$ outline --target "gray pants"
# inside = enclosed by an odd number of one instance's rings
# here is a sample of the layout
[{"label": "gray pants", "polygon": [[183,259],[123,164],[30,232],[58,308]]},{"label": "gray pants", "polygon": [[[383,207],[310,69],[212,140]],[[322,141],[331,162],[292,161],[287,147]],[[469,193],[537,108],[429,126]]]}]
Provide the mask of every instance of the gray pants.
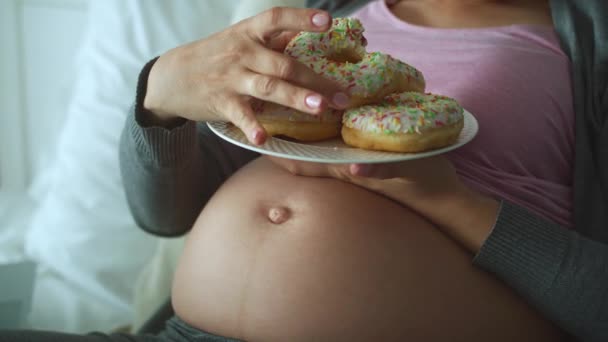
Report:
[{"label": "gray pants", "polygon": [[118,333],[112,334],[92,333],[84,335],[68,334],[42,331],[20,330],[0,330],[0,342],[184,342],[188,341],[199,342],[238,342],[238,340],[214,335],[204,332],[189,325],[175,316],[166,322],[165,329],[156,335],[147,334],[135,335]]}]

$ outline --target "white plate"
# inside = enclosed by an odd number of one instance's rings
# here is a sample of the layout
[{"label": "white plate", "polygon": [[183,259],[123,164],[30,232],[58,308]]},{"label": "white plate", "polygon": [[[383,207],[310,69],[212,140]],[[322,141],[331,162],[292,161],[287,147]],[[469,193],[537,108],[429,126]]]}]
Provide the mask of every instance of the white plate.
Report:
[{"label": "white plate", "polygon": [[290,141],[275,137],[269,137],[263,145],[255,145],[249,142],[240,129],[233,125],[225,122],[211,122],[207,123],[210,129],[222,139],[239,146],[262,154],[303,161],[323,163],[384,163],[410,160],[428,157],[445,153],[460,147],[471,141],[479,130],[477,121],[471,113],[464,110],[464,126],[456,143],[446,147],[421,153],[399,153],[365,150],[351,147],[347,145],[339,138],[319,142],[307,143]]}]

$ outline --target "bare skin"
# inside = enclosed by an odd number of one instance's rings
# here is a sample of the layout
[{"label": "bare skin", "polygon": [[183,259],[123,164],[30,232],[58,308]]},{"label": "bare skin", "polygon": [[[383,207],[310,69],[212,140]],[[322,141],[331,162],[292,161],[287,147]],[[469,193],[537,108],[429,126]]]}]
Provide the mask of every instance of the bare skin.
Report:
[{"label": "bare skin", "polygon": [[[471,255],[418,213],[384,197],[342,181],[329,178],[296,176],[265,158],[259,158],[243,168],[222,186],[206,206],[189,234],[174,280],[172,299],[177,315],[193,326],[208,332],[249,341],[435,341],[560,341],[560,332],[496,278],[471,266]],[[292,169],[299,173],[314,170]]]},{"label": "bare skin", "polygon": [[[510,341],[556,341],[562,337],[559,331],[501,282],[471,266],[470,259],[487,237],[498,212],[498,203],[463,186],[447,159],[439,157],[411,164],[332,166],[260,158],[244,168],[221,188],[201,214],[191,232],[175,278],[173,298],[177,315],[196,327],[217,334],[253,341],[327,341],[384,340],[466,341],[475,340]],[[276,54],[295,30],[327,30],[327,20],[313,19],[324,12],[312,10],[274,9],[205,39],[173,50],[162,56],[151,72],[145,106],[156,114],[149,118],[151,124],[169,124],[180,117],[196,121],[227,120],[241,128],[254,143],[264,142],[265,134],[252,113],[247,99],[254,97],[284,104],[314,115],[328,106],[344,109],[349,104],[343,90]],[[445,28],[474,28],[515,24],[552,25],[547,1],[514,1],[402,0],[390,5],[394,15],[415,25]]]},{"label": "bare skin", "polygon": [[306,67],[281,53],[288,41],[299,31],[326,31],[331,24],[331,18],[326,12],[307,9],[274,8],[255,17],[245,20],[210,37],[174,48],[161,56],[150,72],[144,107],[155,114],[147,119],[149,124],[160,125],[170,125],[180,117],[197,121],[208,121],[221,120],[230,121],[243,130],[249,139],[256,144],[262,144],[266,137],[264,129],[256,120],[249,101],[252,97],[285,105],[313,115],[320,113],[329,106],[341,109],[348,105],[349,98],[338,85],[316,74]]}]

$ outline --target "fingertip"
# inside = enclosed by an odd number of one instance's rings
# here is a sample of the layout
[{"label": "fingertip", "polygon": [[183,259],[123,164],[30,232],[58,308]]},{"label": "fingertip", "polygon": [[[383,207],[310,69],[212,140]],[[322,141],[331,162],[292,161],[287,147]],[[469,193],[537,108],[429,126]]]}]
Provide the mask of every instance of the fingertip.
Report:
[{"label": "fingertip", "polygon": [[[328,110],[330,101],[328,101],[324,96],[317,94],[313,94],[315,95],[310,95],[305,98],[305,112],[309,113],[309,114],[317,116],[321,115]],[[312,99],[309,97],[313,97]]]},{"label": "fingertip", "polygon": [[367,177],[371,174],[371,170],[372,168],[370,165],[366,164],[351,164],[349,168],[351,175],[356,176],[363,177]]},{"label": "fingertip", "polygon": [[310,109],[316,111],[318,111],[321,107],[323,103],[323,98],[321,95],[317,94],[313,94],[306,96],[305,101],[306,106]]},{"label": "fingertip", "polygon": [[259,145],[263,144],[265,142],[266,138],[266,132],[261,128],[255,128],[251,133],[250,135],[250,139],[254,144]]},{"label": "fingertip", "polygon": [[328,29],[330,26],[332,19],[330,14],[326,12],[320,11],[322,12],[317,12],[312,15],[311,20],[313,27],[317,28],[318,29]]}]

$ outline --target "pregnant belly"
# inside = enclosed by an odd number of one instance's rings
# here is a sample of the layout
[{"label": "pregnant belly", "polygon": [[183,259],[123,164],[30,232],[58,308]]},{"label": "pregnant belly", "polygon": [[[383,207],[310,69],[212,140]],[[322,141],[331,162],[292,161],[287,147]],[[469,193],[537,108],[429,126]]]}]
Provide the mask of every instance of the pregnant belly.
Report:
[{"label": "pregnant belly", "polygon": [[220,335],[252,341],[366,341],[374,340],[463,341],[487,340],[498,341],[556,341],[557,331],[508,289],[489,275],[471,267],[471,256],[437,230],[434,226],[415,213],[387,199],[340,181],[292,176],[262,157],[247,165],[222,186],[202,212],[189,236],[174,279],[173,304],[178,316],[197,328]]}]

